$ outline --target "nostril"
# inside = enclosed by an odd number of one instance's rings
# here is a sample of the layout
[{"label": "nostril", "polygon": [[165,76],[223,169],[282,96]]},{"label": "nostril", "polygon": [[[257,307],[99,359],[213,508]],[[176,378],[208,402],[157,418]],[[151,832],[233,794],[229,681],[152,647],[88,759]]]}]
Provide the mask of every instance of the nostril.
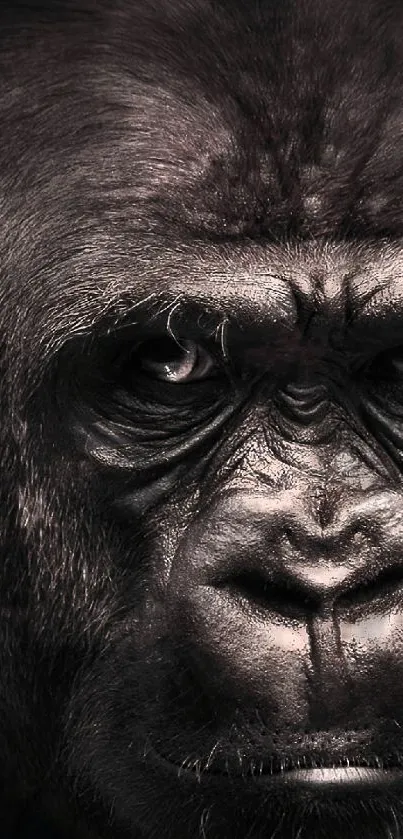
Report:
[{"label": "nostril", "polygon": [[[319,612],[323,606],[324,594],[323,590],[314,591],[308,588],[305,582],[294,576],[268,579],[265,575],[255,570],[244,570],[226,577],[222,580],[216,580],[214,584],[216,588],[223,590],[240,601],[248,601],[261,610],[274,612],[284,617],[302,620]],[[353,585],[347,583],[347,588],[340,587],[338,594],[334,588],[332,599],[337,600],[339,608],[350,609],[363,607],[367,603],[383,602],[394,594],[402,594],[403,584],[403,567],[383,570],[376,576]]]},{"label": "nostril", "polygon": [[317,612],[320,606],[320,598],[309,593],[295,581],[277,580],[269,580],[257,571],[243,571],[230,576],[224,581],[216,582],[216,587],[223,589],[239,599],[246,599],[252,602],[261,609],[273,611],[285,617],[303,619],[309,614]]},{"label": "nostril", "polygon": [[392,595],[402,590],[403,578],[403,568],[399,566],[394,568],[385,569],[376,576],[364,581],[360,584],[350,589],[341,595],[339,599],[339,605],[346,607],[358,606],[375,601],[383,601]]}]

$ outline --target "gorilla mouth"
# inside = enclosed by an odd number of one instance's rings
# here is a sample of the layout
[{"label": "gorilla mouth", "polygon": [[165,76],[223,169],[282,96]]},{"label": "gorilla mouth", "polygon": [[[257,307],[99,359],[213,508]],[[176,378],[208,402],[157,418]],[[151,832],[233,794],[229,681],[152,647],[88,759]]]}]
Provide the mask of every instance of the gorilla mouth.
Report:
[{"label": "gorilla mouth", "polygon": [[320,781],[336,779],[353,781],[355,777],[363,779],[380,778],[390,776],[397,777],[401,772],[403,778],[403,762],[395,754],[380,758],[376,755],[359,755],[347,757],[329,753],[325,755],[317,753],[305,754],[298,758],[275,755],[265,759],[254,757],[239,759],[237,766],[233,758],[220,758],[209,765],[208,761],[199,759],[189,760],[177,763],[156,752],[156,756],[166,765],[175,770],[179,776],[193,776],[199,781],[207,776],[219,779],[260,781],[265,779],[293,777],[307,780],[311,778]]},{"label": "gorilla mouth", "polygon": [[174,765],[181,771],[189,771],[196,775],[202,775],[206,773],[210,775],[232,778],[238,777],[243,778],[255,778],[280,776],[301,773],[317,772],[318,773],[335,772],[339,770],[365,770],[381,772],[387,772],[399,770],[403,770],[403,765],[393,758],[381,759],[375,757],[371,759],[331,758],[323,759],[308,757],[304,759],[293,760],[276,757],[265,761],[257,761],[251,760],[242,767],[229,766],[225,767],[221,766],[203,767],[203,765],[183,766]]},{"label": "gorilla mouth", "polygon": [[241,795],[249,789],[270,789],[272,794],[285,795],[320,802],[326,807],[326,801],[362,797],[374,800],[376,796],[393,795],[401,795],[403,791],[403,766],[392,758],[380,760],[374,756],[372,759],[343,759],[333,760],[329,757],[325,760],[315,760],[311,757],[305,761],[282,761],[278,758],[268,761],[257,762],[253,761],[237,770],[229,767],[225,770],[217,766],[206,768],[199,764],[193,766],[170,764],[170,771],[174,770],[179,780],[183,778],[195,783],[215,786],[220,789],[227,784],[236,785]]}]

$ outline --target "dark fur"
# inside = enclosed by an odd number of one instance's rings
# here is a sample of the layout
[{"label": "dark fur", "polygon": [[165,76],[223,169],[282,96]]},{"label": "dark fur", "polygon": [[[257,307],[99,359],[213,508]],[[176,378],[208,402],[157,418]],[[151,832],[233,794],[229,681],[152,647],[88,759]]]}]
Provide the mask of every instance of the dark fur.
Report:
[{"label": "dark fur", "polygon": [[[180,333],[176,318],[193,282],[198,288],[197,304],[225,347],[224,325],[239,318],[248,286],[269,264],[274,284],[281,275],[294,290],[302,275],[309,282],[331,263],[335,279],[368,271],[378,284],[401,270],[399,239],[403,232],[403,6],[399,0],[53,0],[46,3],[15,0],[0,11],[0,153],[1,491],[0,756],[7,824],[11,832],[37,812],[66,835],[168,839],[268,837],[313,837],[308,814],[275,804],[269,810],[258,794],[242,809],[239,790],[205,797],[202,784],[190,792],[146,763],[149,751],[158,743],[175,762],[209,756],[212,740],[204,742],[203,727],[215,714],[210,693],[202,702],[187,667],[181,669],[182,649],[164,605],[164,569],[209,498],[220,496],[216,477],[235,465],[236,443],[229,453],[216,437],[192,454],[195,442],[175,433],[186,453],[164,467],[164,440],[152,449],[133,440],[129,428],[114,424],[113,380],[101,376],[113,336],[157,315]],[[257,740],[256,723],[244,721],[238,732],[231,698],[228,709],[227,751]],[[402,804],[368,815],[380,838],[403,825]],[[335,809],[333,822],[319,819],[315,829],[335,838],[348,835],[349,811]],[[278,298],[279,318],[292,316],[295,298]],[[230,289],[215,306],[209,302],[215,288]],[[375,473],[390,469],[376,454]],[[193,742],[183,732],[188,724],[195,727]],[[362,283],[362,302],[372,288]]]}]

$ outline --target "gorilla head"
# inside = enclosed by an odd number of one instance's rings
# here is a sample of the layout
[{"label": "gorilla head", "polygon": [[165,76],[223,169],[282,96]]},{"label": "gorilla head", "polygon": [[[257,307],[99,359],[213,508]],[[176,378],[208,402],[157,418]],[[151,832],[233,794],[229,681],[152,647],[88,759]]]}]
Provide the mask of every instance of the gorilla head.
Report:
[{"label": "gorilla head", "polygon": [[403,830],[403,10],[401,0],[11,0],[1,6],[0,143],[1,538],[0,735],[3,818],[11,831],[36,814],[68,839],[399,839]]}]

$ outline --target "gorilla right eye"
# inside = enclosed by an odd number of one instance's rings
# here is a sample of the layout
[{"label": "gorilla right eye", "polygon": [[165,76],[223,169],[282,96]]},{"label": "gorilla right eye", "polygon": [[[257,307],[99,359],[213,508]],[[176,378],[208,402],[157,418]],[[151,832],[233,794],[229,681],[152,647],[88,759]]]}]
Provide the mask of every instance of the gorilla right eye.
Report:
[{"label": "gorilla right eye", "polygon": [[177,341],[165,336],[164,337],[143,342],[136,350],[133,361],[138,368],[153,378],[175,384],[182,384],[207,378],[214,371],[215,362],[206,350],[194,341],[184,340]]}]

